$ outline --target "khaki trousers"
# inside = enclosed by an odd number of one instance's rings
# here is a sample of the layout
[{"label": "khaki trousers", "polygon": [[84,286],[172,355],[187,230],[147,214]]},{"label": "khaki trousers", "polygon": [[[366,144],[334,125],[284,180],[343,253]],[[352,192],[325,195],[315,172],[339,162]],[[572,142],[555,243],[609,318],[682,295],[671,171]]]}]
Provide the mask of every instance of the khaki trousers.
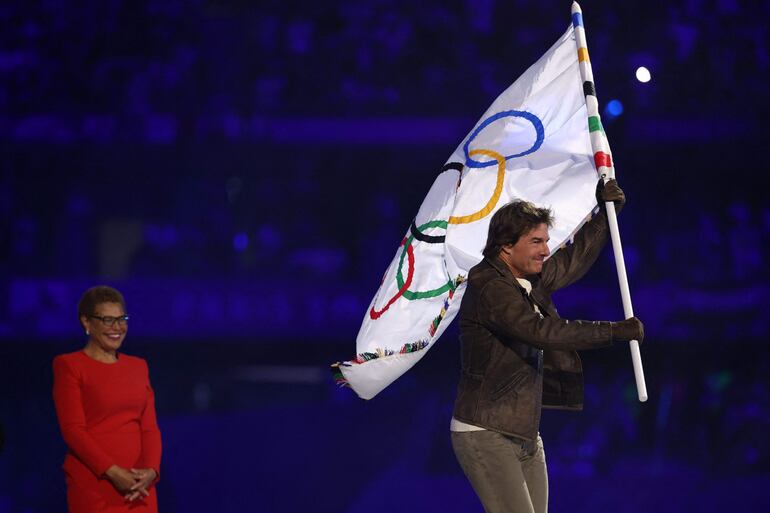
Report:
[{"label": "khaki trousers", "polygon": [[451,432],[452,445],[459,463],[487,513],[547,513],[548,501],[548,482],[545,455],[542,440],[539,435],[535,442],[527,442],[492,431]]}]

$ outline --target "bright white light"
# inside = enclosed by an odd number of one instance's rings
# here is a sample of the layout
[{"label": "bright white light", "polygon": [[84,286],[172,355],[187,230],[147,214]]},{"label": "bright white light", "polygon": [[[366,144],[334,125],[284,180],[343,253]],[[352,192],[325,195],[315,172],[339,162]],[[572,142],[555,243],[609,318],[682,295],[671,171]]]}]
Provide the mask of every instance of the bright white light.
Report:
[{"label": "bright white light", "polygon": [[648,83],[651,79],[651,73],[646,67],[642,66],[636,69],[636,76],[637,80],[643,83]]}]

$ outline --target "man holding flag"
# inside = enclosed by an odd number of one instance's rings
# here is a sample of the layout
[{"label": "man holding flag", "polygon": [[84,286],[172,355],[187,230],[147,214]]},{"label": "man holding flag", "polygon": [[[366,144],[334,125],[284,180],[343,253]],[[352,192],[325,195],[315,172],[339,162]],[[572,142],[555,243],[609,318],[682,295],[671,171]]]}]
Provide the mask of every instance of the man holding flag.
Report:
[{"label": "man holding flag", "polygon": [[[560,250],[550,259],[548,227],[554,222],[550,211],[519,199],[504,206],[492,216],[482,262],[471,269],[460,308],[460,338],[462,346],[462,370],[451,426],[453,447],[458,460],[487,512],[543,513],[547,511],[548,484],[544,449],[538,430],[542,407],[581,410],[583,405],[583,383],[581,362],[575,350],[609,346],[615,341],[643,340],[643,325],[636,317],[620,322],[592,321],[569,321],[559,318],[550,297],[551,293],[579,280],[593,264],[604,245],[609,231],[606,214],[603,209],[576,233],[573,244]],[[599,204],[614,202],[617,211],[622,207],[625,197],[615,180],[600,180],[597,189]]]},{"label": "man holding flag", "polygon": [[[356,357],[331,366],[337,384],[351,388],[362,399],[372,399],[412,367],[427,353],[459,311],[461,319],[462,371],[451,427],[454,452],[487,512],[547,512],[548,485],[544,453],[538,431],[542,407],[582,410],[583,400],[582,365],[575,350],[608,346],[617,341],[629,341],[640,402],[648,400],[638,344],[644,335],[641,322],[633,316],[616,216],[626,198],[614,179],[615,167],[600,117],[580,6],[572,3],[572,24],[548,51],[497,98],[445,163],[399,246],[365,315],[356,342]],[[595,261],[609,234],[612,239],[626,321],[562,321],[555,309],[549,295],[581,278]]]}]

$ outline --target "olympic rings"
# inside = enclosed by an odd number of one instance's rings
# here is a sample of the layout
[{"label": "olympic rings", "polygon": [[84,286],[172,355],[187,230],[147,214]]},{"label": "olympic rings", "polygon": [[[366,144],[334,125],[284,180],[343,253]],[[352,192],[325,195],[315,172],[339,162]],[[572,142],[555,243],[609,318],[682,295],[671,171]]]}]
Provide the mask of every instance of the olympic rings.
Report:
[{"label": "olympic rings", "polygon": [[[506,163],[508,159],[520,157],[538,151],[544,140],[544,127],[539,118],[533,114],[523,111],[510,110],[497,113],[483,121],[472,133],[463,147],[466,159],[466,167],[481,168],[492,166],[496,162],[498,167],[495,187],[491,197],[482,209],[472,214],[461,216],[451,216],[447,221],[439,220],[428,221],[418,227],[414,221],[410,227],[410,235],[402,240],[399,247],[403,247],[399,260],[396,275],[398,290],[379,311],[373,305],[369,313],[371,319],[376,320],[401,296],[408,300],[413,300],[436,297],[450,291],[450,295],[455,289],[455,284],[449,276],[446,283],[435,289],[424,291],[409,291],[415,272],[415,258],[412,244],[414,240],[433,244],[445,242],[445,236],[429,235],[423,232],[430,228],[442,228],[446,230],[449,224],[468,224],[479,220],[490,214],[500,200],[504,184]],[[536,133],[536,140],[530,148],[518,154],[504,156],[497,152],[485,149],[470,150],[470,145],[480,132],[492,123],[504,117],[520,117],[532,123]],[[452,168],[458,170],[462,178],[462,164],[454,162],[444,166],[442,172]],[[494,159],[486,162],[480,162],[470,158],[476,155],[483,155]],[[408,273],[405,281],[402,272],[405,258],[408,259]]]}]

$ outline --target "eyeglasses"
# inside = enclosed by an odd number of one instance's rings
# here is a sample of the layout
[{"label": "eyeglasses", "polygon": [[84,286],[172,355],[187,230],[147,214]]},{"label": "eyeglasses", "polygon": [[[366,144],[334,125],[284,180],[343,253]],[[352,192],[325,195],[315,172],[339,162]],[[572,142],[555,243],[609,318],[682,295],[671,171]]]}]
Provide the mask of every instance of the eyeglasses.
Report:
[{"label": "eyeglasses", "polygon": [[129,319],[129,315],[124,315],[116,317],[114,316],[101,316],[91,315],[88,317],[100,320],[106,327],[113,327],[117,323],[124,326],[126,325]]}]

